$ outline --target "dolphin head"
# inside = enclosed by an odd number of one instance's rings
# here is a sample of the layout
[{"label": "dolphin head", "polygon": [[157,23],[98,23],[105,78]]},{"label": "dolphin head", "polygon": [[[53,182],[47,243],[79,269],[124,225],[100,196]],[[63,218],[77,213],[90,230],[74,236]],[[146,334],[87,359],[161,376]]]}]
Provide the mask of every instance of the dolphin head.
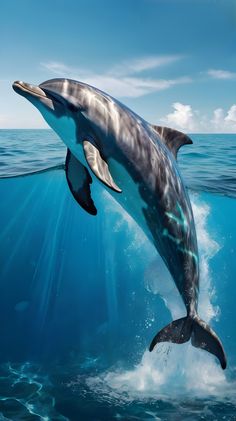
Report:
[{"label": "dolphin head", "polygon": [[67,138],[69,133],[68,124],[72,118],[76,127],[77,138],[78,136],[78,131],[80,136],[87,135],[93,135],[95,130],[102,134],[106,133],[108,129],[107,122],[112,120],[114,105],[114,99],[100,90],[85,83],[68,79],[59,78],[46,81],[37,86],[34,86],[24,82],[19,81],[13,82],[13,89],[18,93],[26,98],[38,108],[46,121],[57,133],[68,146]]},{"label": "dolphin head", "polygon": [[13,84],[13,89],[19,94],[27,99],[40,110],[42,114],[46,111],[52,114],[56,114],[59,116],[62,112],[61,102],[52,97],[48,95],[38,86],[33,85],[22,81],[15,81]]},{"label": "dolphin head", "polygon": [[68,147],[72,147],[72,143],[78,142],[78,127],[81,121],[81,129],[84,125],[84,118],[81,112],[83,108],[83,84],[76,83],[76,90],[73,83],[71,89],[71,82],[66,79],[52,79],[37,86],[21,81],[15,81],[13,84],[13,89],[19,94],[31,102],[40,112],[49,125],[62,139]]}]

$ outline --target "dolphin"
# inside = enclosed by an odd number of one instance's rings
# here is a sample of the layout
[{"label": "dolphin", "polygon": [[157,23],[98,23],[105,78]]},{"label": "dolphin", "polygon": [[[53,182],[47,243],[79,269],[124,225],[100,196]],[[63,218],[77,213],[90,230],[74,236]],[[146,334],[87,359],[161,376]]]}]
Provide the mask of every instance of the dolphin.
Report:
[{"label": "dolphin", "polygon": [[13,82],[13,89],[32,103],[68,147],[65,165],[66,177],[70,191],[80,206],[93,216],[98,213],[92,197],[92,192],[97,180],[133,218],[156,248],[168,269],[186,306],[186,316],[172,322],[156,334],[149,347],[150,352],[160,342],[184,343],[190,340],[193,346],[208,351],[219,359],[222,369],[226,369],[226,356],[221,342],[216,334],[199,316],[197,311],[199,288],[199,260],[196,233],[191,205],[176,162],[178,150],[181,146],[193,143],[187,135],[175,130],[150,124],[127,107],[109,95],[96,88],[84,83],[64,78],[59,78],[46,81],[37,86],[19,81]]}]

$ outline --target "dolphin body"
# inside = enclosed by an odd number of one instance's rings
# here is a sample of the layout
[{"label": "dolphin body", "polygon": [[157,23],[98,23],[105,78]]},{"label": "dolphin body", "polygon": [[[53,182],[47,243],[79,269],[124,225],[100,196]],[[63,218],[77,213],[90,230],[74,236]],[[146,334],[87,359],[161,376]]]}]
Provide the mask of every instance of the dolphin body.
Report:
[{"label": "dolphin body", "polygon": [[81,207],[91,214],[96,215],[97,211],[91,195],[91,183],[98,179],[111,194],[134,219],[157,249],[173,278],[186,307],[187,316],[173,321],[159,332],[152,341],[149,350],[152,351],[156,344],[162,342],[184,343],[191,339],[192,346],[204,349],[218,357],[222,368],[226,369],[226,358],[221,341],[216,334],[198,315],[197,311],[199,287],[199,259],[194,221],[190,201],[179,172],[176,162],[178,149],[183,145],[192,143],[191,139],[183,133],[168,128],[151,125],[128,108],[107,94],[93,87],[81,82],[65,79],[52,79],[35,86],[19,81],[14,82],[13,89],[37,107],[47,122],[61,138],[68,148],[65,167],[67,181],[72,194]]}]

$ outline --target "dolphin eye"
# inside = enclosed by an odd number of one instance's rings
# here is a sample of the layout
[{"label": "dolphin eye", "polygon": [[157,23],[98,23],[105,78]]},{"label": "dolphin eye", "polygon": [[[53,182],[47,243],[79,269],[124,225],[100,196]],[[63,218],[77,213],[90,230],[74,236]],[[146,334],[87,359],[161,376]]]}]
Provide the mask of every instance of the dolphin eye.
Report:
[{"label": "dolphin eye", "polygon": [[77,112],[78,110],[78,109],[74,104],[70,103],[69,102],[67,106],[69,111],[72,112]]}]

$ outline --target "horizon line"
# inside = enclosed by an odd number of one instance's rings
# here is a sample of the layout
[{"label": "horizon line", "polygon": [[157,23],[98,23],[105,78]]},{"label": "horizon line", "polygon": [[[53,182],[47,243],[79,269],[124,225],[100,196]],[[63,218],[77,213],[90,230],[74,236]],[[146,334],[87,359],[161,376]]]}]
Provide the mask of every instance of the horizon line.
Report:
[{"label": "horizon line", "polygon": [[[203,135],[211,134],[228,135],[235,135],[236,133],[236,132],[192,132],[184,131],[183,129],[183,133],[185,133],[191,135]],[[59,139],[60,137],[55,132],[52,128],[48,127],[49,128],[0,128],[0,131],[7,130],[40,130],[51,131],[55,133],[58,137]],[[181,132],[182,130],[176,129],[177,130]],[[172,126],[171,128],[175,130]]]}]

